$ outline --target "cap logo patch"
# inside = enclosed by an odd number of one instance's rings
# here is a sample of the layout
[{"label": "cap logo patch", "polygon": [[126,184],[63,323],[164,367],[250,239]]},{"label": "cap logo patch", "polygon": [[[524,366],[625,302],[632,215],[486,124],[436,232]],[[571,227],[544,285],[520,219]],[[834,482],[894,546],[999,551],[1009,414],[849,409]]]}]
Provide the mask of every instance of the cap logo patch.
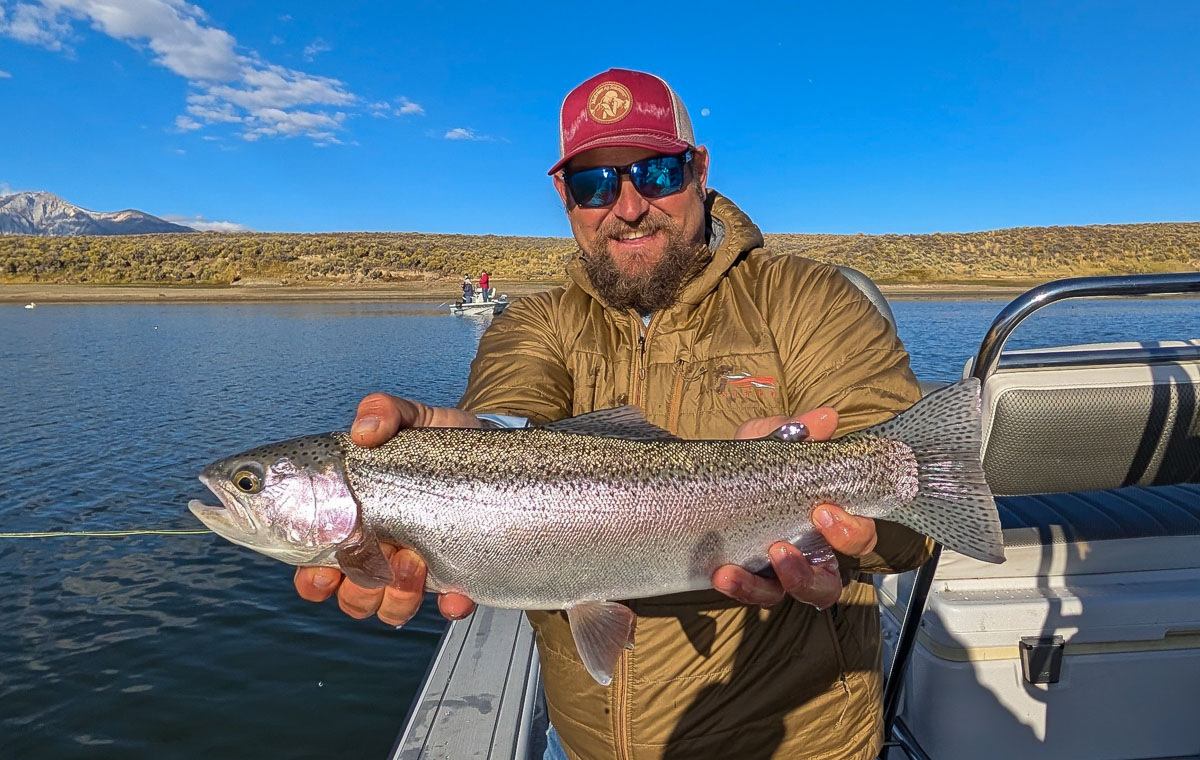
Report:
[{"label": "cap logo patch", "polygon": [[600,84],[593,90],[588,99],[587,106],[588,113],[593,120],[601,124],[610,124],[619,121],[627,116],[632,108],[633,100],[629,89],[620,83],[608,81]]}]

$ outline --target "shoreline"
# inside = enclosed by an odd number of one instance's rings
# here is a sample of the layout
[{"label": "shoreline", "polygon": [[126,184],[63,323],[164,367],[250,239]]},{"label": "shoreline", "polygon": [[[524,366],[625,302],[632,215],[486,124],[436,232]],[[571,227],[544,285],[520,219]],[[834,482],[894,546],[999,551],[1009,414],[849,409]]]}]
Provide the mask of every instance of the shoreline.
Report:
[{"label": "shoreline", "polygon": [[[215,303],[357,302],[453,302],[459,300],[460,293],[455,283],[401,282],[376,285],[298,285],[254,284],[218,287],[163,285],[108,285],[28,283],[16,284],[0,284],[0,304],[49,304],[130,303],[194,304]],[[879,285],[887,300],[1010,300],[1028,289],[1032,284],[1010,284],[908,283]],[[497,281],[496,294],[507,294],[512,300],[560,286],[560,281],[511,282]]]}]

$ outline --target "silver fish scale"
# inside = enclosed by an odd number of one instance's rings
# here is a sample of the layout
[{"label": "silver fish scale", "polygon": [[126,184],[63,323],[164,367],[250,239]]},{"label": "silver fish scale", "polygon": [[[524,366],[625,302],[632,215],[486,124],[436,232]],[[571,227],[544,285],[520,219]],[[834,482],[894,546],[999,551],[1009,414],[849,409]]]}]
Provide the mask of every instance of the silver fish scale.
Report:
[{"label": "silver fish scale", "polygon": [[911,448],[897,441],[868,435],[851,435],[830,443],[787,443],[776,441],[634,441],[540,430],[484,431],[457,429],[413,429],[374,449],[360,449],[343,436],[348,480],[362,506],[364,519],[384,539],[414,548],[428,563],[430,589],[459,591],[486,605],[525,609],[561,609],[579,601],[629,599],[710,587],[711,573],[722,564],[735,563],[756,570],[766,565],[767,548],[776,540],[799,541],[812,531],[811,507],[828,500],[862,516],[882,517],[917,494],[916,460]]}]

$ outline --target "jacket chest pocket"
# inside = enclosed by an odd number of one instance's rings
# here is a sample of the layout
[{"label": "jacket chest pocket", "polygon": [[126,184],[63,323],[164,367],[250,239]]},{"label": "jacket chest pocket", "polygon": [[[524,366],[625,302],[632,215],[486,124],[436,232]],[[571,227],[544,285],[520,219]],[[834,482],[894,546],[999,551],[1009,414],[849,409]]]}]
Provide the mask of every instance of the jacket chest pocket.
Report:
[{"label": "jacket chest pocket", "polygon": [[628,403],[627,377],[629,372],[627,360],[613,362],[599,354],[587,352],[574,352],[568,356],[568,367],[573,383],[571,416],[574,416],[622,405]]},{"label": "jacket chest pocket", "polygon": [[672,368],[670,405],[677,430],[683,437],[731,437],[741,423],[754,418],[788,413],[787,395],[782,383],[782,369],[774,354],[727,356],[690,361],[678,360]]}]

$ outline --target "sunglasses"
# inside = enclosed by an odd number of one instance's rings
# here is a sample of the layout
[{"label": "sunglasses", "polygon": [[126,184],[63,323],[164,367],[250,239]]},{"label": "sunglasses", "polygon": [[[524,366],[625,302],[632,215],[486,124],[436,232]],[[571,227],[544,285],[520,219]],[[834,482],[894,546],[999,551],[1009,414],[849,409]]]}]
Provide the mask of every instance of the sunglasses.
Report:
[{"label": "sunglasses", "polygon": [[677,155],[651,157],[620,167],[598,167],[564,173],[564,180],[575,203],[582,208],[603,208],[615,204],[620,191],[621,176],[627,174],[636,190],[646,199],[656,199],[677,193],[684,187],[684,167],[690,162],[692,155],[690,150]]}]

